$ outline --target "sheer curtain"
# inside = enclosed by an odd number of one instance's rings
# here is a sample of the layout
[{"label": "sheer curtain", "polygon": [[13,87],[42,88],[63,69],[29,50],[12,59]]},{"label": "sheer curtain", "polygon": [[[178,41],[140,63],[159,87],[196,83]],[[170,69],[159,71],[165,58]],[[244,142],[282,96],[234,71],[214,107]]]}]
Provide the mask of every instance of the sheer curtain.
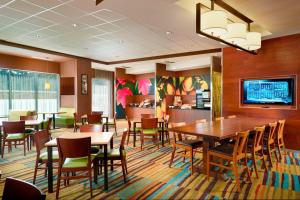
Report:
[{"label": "sheer curtain", "polygon": [[111,117],[113,116],[114,106],[114,89],[113,85],[114,81],[114,74],[115,73],[107,71],[97,70],[95,72],[95,77],[92,81],[92,111],[103,111],[103,114],[107,116]]},{"label": "sheer curtain", "polygon": [[[59,75],[55,74],[40,73],[27,71],[17,70],[13,70],[1,68],[0,69],[0,115],[8,116],[9,110],[34,110],[38,112],[54,112],[58,110],[59,100]],[[45,89],[45,82],[50,83],[50,89]]]}]

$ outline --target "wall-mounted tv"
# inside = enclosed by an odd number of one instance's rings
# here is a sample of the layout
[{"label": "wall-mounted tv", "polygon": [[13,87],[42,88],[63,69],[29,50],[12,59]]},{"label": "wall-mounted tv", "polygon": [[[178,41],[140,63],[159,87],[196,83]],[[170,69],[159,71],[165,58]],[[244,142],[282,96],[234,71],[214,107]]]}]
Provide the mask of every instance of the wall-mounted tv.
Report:
[{"label": "wall-mounted tv", "polygon": [[294,105],[295,101],[294,96],[295,98],[295,78],[290,77],[289,78],[285,78],[251,79],[246,79],[242,80],[241,84],[242,94],[242,104],[246,104],[277,105]]}]

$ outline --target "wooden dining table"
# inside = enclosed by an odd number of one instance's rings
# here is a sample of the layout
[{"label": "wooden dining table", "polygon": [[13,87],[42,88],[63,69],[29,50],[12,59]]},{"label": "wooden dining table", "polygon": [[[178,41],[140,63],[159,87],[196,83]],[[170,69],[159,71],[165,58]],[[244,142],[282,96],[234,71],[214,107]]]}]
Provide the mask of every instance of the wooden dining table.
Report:
[{"label": "wooden dining table", "polygon": [[[106,191],[108,188],[108,147],[109,143],[112,150],[113,146],[113,137],[114,133],[112,132],[85,132],[83,133],[67,133],[63,134],[58,138],[63,138],[74,139],[78,138],[91,137],[91,145],[94,146],[103,146],[104,151],[104,187]],[[48,192],[51,193],[53,192],[53,161],[52,156],[53,147],[57,147],[57,139],[53,139],[48,142],[44,145],[47,147],[48,160],[47,164],[48,174]]]},{"label": "wooden dining table", "polygon": [[[141,124],[141,118],[133,118],[135,119],[130,119],[130,120],[133,125],[134,135],[134,140],[133,145],[135,148],[136,144],[136,132],[137,124]],[[161,136],[162,146],[164,146],[164,135],[165,121],[163,118],[158,118],[158,123],[159,127],[162,127],[162,134]]]},{"label": "wooden dining table", "polygon": [[[42,124],[43,124],[43,120],[36,119],[38,120],[25,120],[25,127],[32,126],[30,127],[35,127],[36,130],[38,130],[39,125]],[[2,132],[3,126],[2,122],[4,121],[0,121],[0,155],[2,152]]]},{"label": "wooden dining table", "polygon": [[254,130],[254,127],[267,125],[272,122],[277,121],[274,119],[259,118],[245,117],[238,117],[238,118],[219,120],[221,121],[210,121],[206,123],[196,123],[188,124],[184,126],[169,128],[169,131],[173,131],[179,133],[196,136],[199,136],[203,138],[203,159],[202,172],[206,174],[206,170],[207,168],[206,164],[208,151],[209,148],[214,146],[214,142],[229,138],[232,138],[236,136],[238,132],[250,130]]},{"label": "wooden dining table", "polygon": [[[108,132],[108,125],[109,117],[107,116],[101,116],[102,119],[105,119],[106,130],[104,131]],[[87,114],[85,114],[81,116],[82,124],[84,124],[87,120]]]}]

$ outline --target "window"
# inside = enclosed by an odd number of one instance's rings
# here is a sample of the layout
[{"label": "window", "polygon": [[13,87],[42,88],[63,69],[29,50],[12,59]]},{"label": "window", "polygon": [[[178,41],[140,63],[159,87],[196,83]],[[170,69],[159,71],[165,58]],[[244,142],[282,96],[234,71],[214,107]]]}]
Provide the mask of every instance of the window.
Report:
[{"label": "window", "polygon": [[93,79],[92,80],[92,111],[103,111],[103,115],[107,116],[111,116],[111,110],[113,103],[111,99],[112,97],[112,91],[111,84],[109,79],[95,78]]},{"label": "window", "polygon": [[[17,70],[13,70],[0,68],[0,115],[8,116],[9,110],[34,110],[38,112],[48,112],[57,111],[58,107],[58,102],[59,92],[58,88],[59,84],[59,76],[55,74],[40,73],[25,71]],[[46,82],[50,83],[50,88],[45,88],[45,84]]]}]

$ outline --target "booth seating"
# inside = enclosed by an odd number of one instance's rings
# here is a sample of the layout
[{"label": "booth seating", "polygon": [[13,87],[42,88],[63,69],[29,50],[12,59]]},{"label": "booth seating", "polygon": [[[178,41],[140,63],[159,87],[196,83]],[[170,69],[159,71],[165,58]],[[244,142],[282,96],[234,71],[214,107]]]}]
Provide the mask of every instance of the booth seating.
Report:
[{"label": "booth seating", "polygon": [[66,127],[68,128],[73,127],[74,123],[74,118],[75,108],[71,108],[63,107],[59,109],[59,112],[65,112],[61,114],[57,114],[55,118],[56,122],[56,126],[59,127]]}]

